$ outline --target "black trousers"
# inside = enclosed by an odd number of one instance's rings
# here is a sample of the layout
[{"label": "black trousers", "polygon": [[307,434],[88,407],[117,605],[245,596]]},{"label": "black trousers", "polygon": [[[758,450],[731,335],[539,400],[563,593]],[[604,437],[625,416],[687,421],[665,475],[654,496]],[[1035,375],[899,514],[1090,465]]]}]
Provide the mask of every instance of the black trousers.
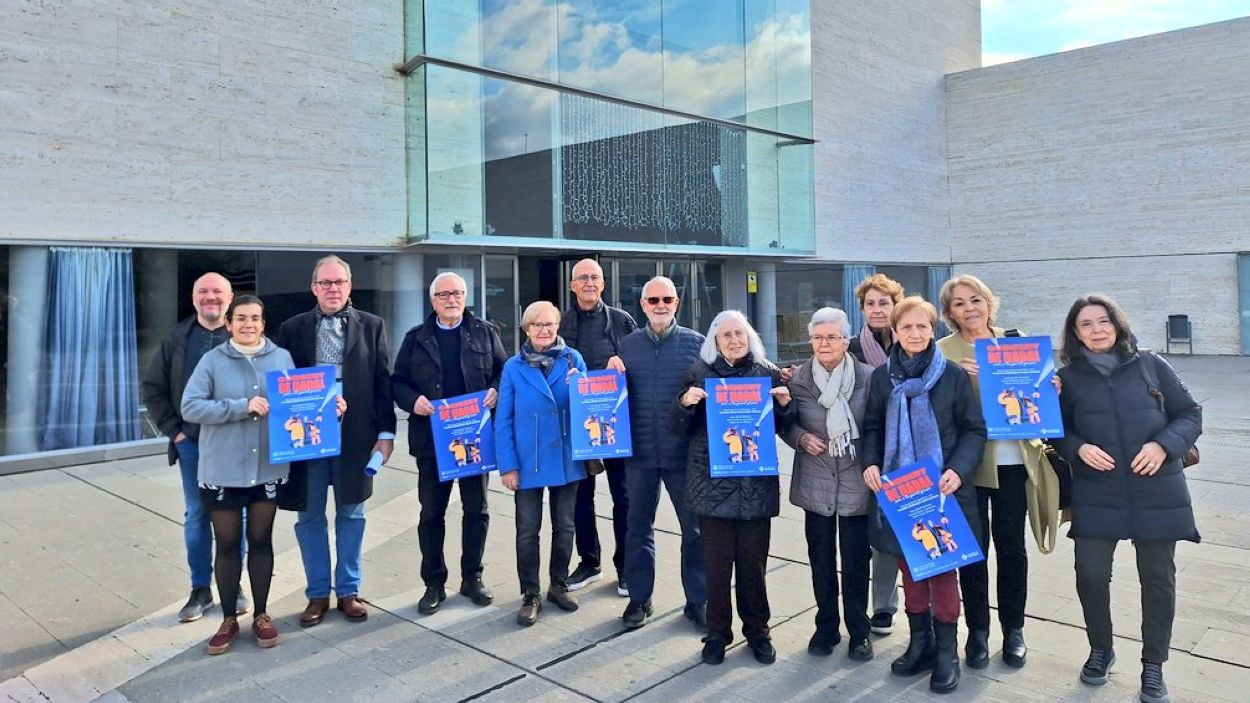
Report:
[{"label": "black trousers", "polygon": [[805,511],[805,531],[817,610],[815,618],[817,634],[837,635],[840,626],[838,569],[837,556],[840,551],[842,564],[841,583],[841,594],[848,634],[852,643],[868,639],[870,632],[870,622],[867,614],[869,582],[869,570],[872,554],[868,540],[868,516],[825,516],[809,511]]},{"label": "black trousers", "polygon": [[[1163,664],[1168,658],[1175,607],[1175,541],[1134,541],[1141,593],[1143,660]],[[1110,649],[1113,643],[1113,631],[1110,604],[1110,587],[1114,554],[1119,540],[1078,537],[1074,539],[1076,583],[1086,623],[1087,637],[1091,648]]]},{"label": "black trousers", "polygon": [[[1023,465],[1004,465],[998,467],[999,489],[976,488],[981,536],[980,548],[988,556],[991,539],[996,558],[998,618],[1002,628],[1023,628],[1027,596],[1028,560],[1025,542],[1027,514],[1027,471]],[[969,629],[988,630],[991,624],[989,598],[989,572],[986,560],[959,569],[959,578],[965,609],[965,621]]]},{"label": "black trousers", "polygon": [[[589,475],[578,483],[574,516],[576,549],[581,562],[595,568],[601,568],[601,547],[598,534],[595,507],[596,476]],[[612,514],[615,545],[612,561],[619,577],[623,574],[629,502],[625,484],[625,461],[620,459],[604,460],[606,475],[612,500]]]},{"label": "black trousers", "polygon": [[770,612],[765,579],[771,532],[771,519],[741,520],[699,517],[707,580],[707,612],[708,634],[717,636],[726,643],[733,642],[731,587],[732,581],[744,637],[752,641],[768,636]]},{"label": "black trousers", "polygon": [[448,569],[444,558],[445,522],[453,484],[459,484],[463,511],[461,542],[461,578],[465,581],[481,577],[489,520],[486,491],[488,477],[484,475],[458,479],[454,481],[440,482],[434,458],[418,459],[418,498],[421,505],[418,526],[418,536],[422,557],[420,570],[422,579],[427,587],[445,586],[448,576]]},{"label": "black trousers", "polygon": [[548,495],[551,511],[552,540],[549,568],[550,585],[563,584],[567,579],[574,541],[574,521],[573,516],[577,490],[576,482],[555,487],[523,489],[515,492],[516,522],[516,544],[518,577],[522,594],[540,594],[541,531],[544,492]]}]

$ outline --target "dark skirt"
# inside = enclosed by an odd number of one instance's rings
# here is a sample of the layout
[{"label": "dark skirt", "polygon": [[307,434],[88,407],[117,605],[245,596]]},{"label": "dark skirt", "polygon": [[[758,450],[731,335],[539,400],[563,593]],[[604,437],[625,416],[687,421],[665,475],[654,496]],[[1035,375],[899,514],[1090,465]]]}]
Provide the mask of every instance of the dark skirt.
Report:
[{"label": "dark skirt", "polygon": [[223,510],[240,510],[251,504],[265,502],[278,502],[279,486],[288,483],[289,477],[284,476],[268,483],[246,487],[222,487],[203,483],[199,483],[199,494],[202,505],[206,511]]}]

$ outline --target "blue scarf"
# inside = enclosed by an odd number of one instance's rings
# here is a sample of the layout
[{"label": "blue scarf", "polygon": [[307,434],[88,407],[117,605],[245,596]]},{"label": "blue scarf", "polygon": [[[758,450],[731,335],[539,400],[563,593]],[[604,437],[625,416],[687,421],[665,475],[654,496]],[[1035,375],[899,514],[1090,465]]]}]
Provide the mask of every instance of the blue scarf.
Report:
[{"label": "blue scarf", "polygon": [[885,474],[929,456],[936,461],[940,471],[943,466],[943,456],[940,433],[928,393],[943,375],[947,360],[932,341],[927,350],[910,359],[897,343],[891,348],[888,363],[891,381],[894,385],[888,401],[886,428],[886,445],[882,470]]}]

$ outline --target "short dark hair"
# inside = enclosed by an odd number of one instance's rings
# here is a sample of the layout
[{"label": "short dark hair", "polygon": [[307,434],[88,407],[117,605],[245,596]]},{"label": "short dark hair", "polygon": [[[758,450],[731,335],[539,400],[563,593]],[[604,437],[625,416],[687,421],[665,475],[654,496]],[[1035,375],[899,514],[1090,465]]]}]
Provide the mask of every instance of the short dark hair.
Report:
[{"label": "short dark hair", "polygon": [[1076,333],[1076,320],[1081,310],[1090,306],[1102,306],[1107,312],[1108,317],[1116,331],[1116,340],[1111,350],[1122,356],[1130,354],[1134,347],[1134,337],[1123,309],[1110,296],[1101,293],[1094,293],[1076,299],[1069,310],[1063,329],[1063,343],[1059,358],[1064,364],[1068,364],[1079,355],[1083,345]]},{"label": "short dark hair", "polygon": [[233,317],[233,313],[238,306],[251,304],[260,306],[262,313],[262,321],[264,318],[264,303],[260,298],[254,295],[244,294],[235,297],[226,310],[226,321],[232,321]]}]

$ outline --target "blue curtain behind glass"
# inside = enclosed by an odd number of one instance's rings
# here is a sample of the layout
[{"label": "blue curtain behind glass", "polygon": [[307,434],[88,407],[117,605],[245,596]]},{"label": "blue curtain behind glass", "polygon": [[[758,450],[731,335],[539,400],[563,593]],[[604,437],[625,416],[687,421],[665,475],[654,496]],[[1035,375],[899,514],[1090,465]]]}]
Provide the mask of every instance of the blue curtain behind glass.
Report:
[{"label": "blue curtain behind glass", "polygon": [[928,271],[927,292],[926,297],[939,311],[939,320],[935,333],[935,337],[940,338],[950,334],[950,328],[940,319],[941,312],[939,300],[939,294],[944,283],[949,279],[951,274],[949,266],[929,266]]},{"label": "blue curtain behind glass", "polygon": [[46,423],[42,443],[45,450],[88,446],[140,439],[134,270],[131,249],[93,248],[51,248],[49,260],[43,405]]},{"label": "blue curtain behind glass", "polygon": [[846,264],[843,271],[843,307],[848,317],[853,335],[857,335],[862,327],[864,322],[861,308],[855,294],[857,288],[862,281],[876,273],[876,267],[871,265]]}]

